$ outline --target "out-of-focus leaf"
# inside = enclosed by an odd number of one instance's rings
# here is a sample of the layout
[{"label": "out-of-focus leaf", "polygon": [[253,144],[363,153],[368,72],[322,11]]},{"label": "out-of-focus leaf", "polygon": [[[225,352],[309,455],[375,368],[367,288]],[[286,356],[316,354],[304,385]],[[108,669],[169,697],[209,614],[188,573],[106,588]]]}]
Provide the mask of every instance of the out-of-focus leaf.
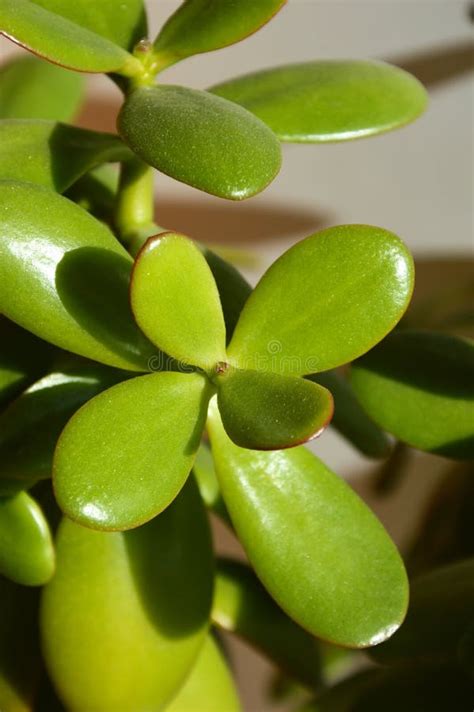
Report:
[{"label": "out-of-focus leaf", "polygon": [[206,506],[209,508],[227,524],[231,526],[229,516],[223,500],[221,494],[219,485],[215,471],[212,455],[208,447],[202,443],[197,453],[195,461],[193,465],[193,472],[202,498]]},{"label": "out-of-focus leaf", "polygon": [[65,195],[93,215],[93,216],[112,226],[116,205],[119,174],[115,167],[107,164],[104,164],[90,171],[80,178],[66,191]]},{"label": "out-of-focus leaf", "polygon": [[234,330],[243,307],[251,292],[252,288],[246,280],[234,266],[206,247],[200,246],[212,272],[218,289],[226,326],[226,332],[227,342],[230,342]]},{"label": "out-of-focus leaf", "polygon": [[123,139],[139,157],[165,174],[205,192],[227,199],[238,200],[248,198],[261,191],[274,179],[280,168],[281,160],[280,146],[277,139],[264,123],[238,105],[206,92],[173,85],[162,85],[136,89],[127,98],[118,117],[118,128]]}]

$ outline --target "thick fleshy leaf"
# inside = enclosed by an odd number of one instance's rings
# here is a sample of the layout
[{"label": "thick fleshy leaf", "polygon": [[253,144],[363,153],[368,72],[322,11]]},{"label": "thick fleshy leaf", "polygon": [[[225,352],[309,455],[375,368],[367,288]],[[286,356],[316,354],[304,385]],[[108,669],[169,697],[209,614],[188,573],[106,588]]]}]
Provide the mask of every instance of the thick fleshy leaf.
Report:
[{"label": "thick fleshy leaf", "polygon": [[234,443],[244,448],[267,450],[277,450],[301,444],[321,434],[330,421],[333,411],[333,401],[331,393],[325,387],[299,377],[281,375],[264,371],[242,370],[222,366],[222,372],[214,378],[218,389],[218,406],[225,430]]},{"label": "thick fleshy leaf", "polygon": [[404,624],[391,640],[373,649],[371,653],[377,661],[390,664],[405,660],[426,659],[455,659],[460,640],[474,617],[474,559],[467,560],[434,570],[417,578],[411,583],[410,604],[406,620]]},{"label": "thick fleshy leaf", "polygon": [[57,571],[52,581],[44,590],[41,609],[41,622],[43,649],[48,671],[61,698],[67,709],[93,710],[97,712],[152,710],[161,710],[183,683],[193,664],[207,631],[212,594],[212,551],[207,519],[195,484],[190,480],[171,507],[151,522],[131,532],[123,533],[94,532],[65,519],[59,529],[57,539]]},{"label": "thick fleshy leaf", "polygon": [[40,7],[36,2],[28,0],[0,0],[0,33],[38,55],[52,62],[74,70],[86,72],[116,72],[126,75],[140,74],[141,68],[138,60],[116,44],[102,36],[83,27],[60,15]]},{"label": "thick fleshy leaf", "polygon": [[426,107],[427,95],[423,86],[416,78],[400,68],[380,62],[359,60],[349,61],[325,60],[286,66],[261,71],[213,86],[210,91],[241,105],[256,115],[268,125],[282,141],[297,142],[321,142],[350,140],[378,134],[403,126],[418,117]]},{"label": "thick fleshy leaf", "polygon": [[264,189],[275,177],[281,166],[281,152],[277,139],[264,123],[238,105],[206,92],[173,85],[163,85],[156,87],[138,88],[128,96],[119,115],[118,126],[120,134],[133,151],[145,161],[159,170],[177,180],[219,197],[237,200],[248,198]]},{"label": "thick fleshy leaf", "polygon": [[63,192],[84,174],[101,163],[125,160],[131,157],[131,153],[118,137],[110,134],[101,133],[53,122],[36,120],[17,120],[13,119],[0,121],[0,179],[36,183]]},{"label": "thick fleshy leaf", "polygon": [[206,370],[212,369],[217,362],[225,360],[226,331],[218,291],[209,266],[198,248],[189,238],[170,232],[150,238],[140,252],[136,260],[131,283],[131,303],[135,318],[142,331],[162,350],[181,362],[198,366]]},{"label": "thick fleshy leaf", "polygon": [[224,657],[218,646],[211,636],[207,637],[191,672],[185,683],[171,703],[166,708],[166,712],[238,712],[241,708],[233,680]]},{"label": "thick fleshy leaf", "polygon": [[37,338],[1,315],[0,317],[0,408],[17,396],[25,388],[32,383],[45,372],[52,361],[54,356],[54,348],[49,344]]},{"label": "thick fleshy leaf", "polygon": [[368,457],[381,458],[388,454],[390,447],[389,440],[385,434],[366,413],[357,399],[348,381],[341,375],[334,370],[309,376],[308,379],[320,384],[330,391],[334,399],[334,413],[330,424],[361,452]]},{"label": "thick fleshy leaf", "polygon": [[80,74],[66,70],[32,56],[20,56],[0,68],[0,119],[46,119],[66,122],[72,120],[76,114],[82,101],[84,93],[84,80]]},{"label": "thick fleshy leaf", "polygon": [[321,682],[320,655],[318,642],[283,613],[268,594],[249,567],[242,563],[228,559],[219,559],[217,565],[212,616],[213,623],[225,630],[236,634],[254,646],[294,678],[313,689]]},{"label": "thick fleshy leaf", "polygon": [[114,217],[116,209],[119,178],[119,172],[116,167],[109,164],[103,164],[92,170],[83,176],[66,191],[65,195],[97,218],[108,224],[113,224]]},{"label": "thick fleshy leaf", "polygon": [[154,43],[157,62],[161,67],[168,66],[189,56],[218,49],[236,43],[256,31],[273,17],[287,0],[214,0],[185,0],[174,14],[170,17],[161,30]]},{"label": "thick fleshy leaf", "polygon": [[351,374],[351,382],[362,405],[375,421],[398,438],[414,447],[458,459],[474,459],[474,343],[454,336],[429,332],[401,331],[391,335],[372,351],[354,364]]},{"label": "thick fleshy leaf", "polygon": [[193,472],[202,498],[205,505],[231,527],[229,516],[222,498],[212,456],[208,446],[201,442],[193,467]]},{"label": "thick fleshy leaf", "polygon": [[31,482],[50,477],[52,473],[52,463],[55,445],[63,428],[76,410],[91,398],[107,388],[127,378],[127,373],[93,364],[80,364],[55,370],[32,385],[0,415],[0,493],[3,489],[3,482],[7,479],[7,485],[16,479]]},{"label": "thick fleshy leaf", "polygon": [[136,43],[147,36],[147,20],[143,0],[116,0],[95,0],[91,4],[90,0],[31,0],[36,4],[81,26],[106,38],[127,50],[132,50]]},{"label": "thick fleshy leaf", "polygon": [[41,337],[65,349],[119,368],[147,371],[149,359],[157,352],[137,328],[127,299],[132,259],[105,226],[72,202],[43,187],[20,182],[0,181],[0,202],[2,206],[2,220],[0,226],[0,311],[14,321]]},{"label": "thick fleshy leaf", "polygon": [[26,492],[21,492],[13,497],[7,498],[0,497],[0,573],[17,583],[30,586],[38,586],[47,583],[53,575],[55,562],[54,549],[48,524],[38,504]]},{"label": "thick fleshy leaf", "polygon": [[269,268],[245,304],[228,351],[229,357],[234,365],[244,368],[264,369],[285,374],[308,374],[327,370],[348,362],[370,349],[394,327],[405,311],[413,289],[413,263],[410,254],[397,236],[381,228],[364,225],[348,225],[330,228],[315,234],[296,244],[286,252]]},{"label": "thick fleshy leaf", "polygon": [[68,423],[58,442],[53,467],[55,492],[59,505],[68,516],[86,526],[106,530],[121,530],[133,528],[154,517],[171,503],[182,487],[192,467],[204,425],[210,392],[207,380],[203,375],[167,372],[139,377],[117,385],[92,399],[79,410]]},{"label": "thick fleshy leaf", "polygon": [[234,266],[212,251],[208,247],[200,246],[211,270],[218,289],[220,299],[226,327],[227,342],[230,342],[234,330],[244,305],[252,290],[251,286]]},{"label": "thick fleshy leaf", "polygon": [[238,448],[227,437],[218,417],[217,409],[212,407],[209,425],[214,458],[223,496],[236,531],[259,578],[272,596],[288,615],[314,635],[348,647],[366,647],[385,640],[398,628],[404,617],[408,601],[408,587],[404,567],[396,548],[379,521],[348,486],[305,448],[265,453]]}]

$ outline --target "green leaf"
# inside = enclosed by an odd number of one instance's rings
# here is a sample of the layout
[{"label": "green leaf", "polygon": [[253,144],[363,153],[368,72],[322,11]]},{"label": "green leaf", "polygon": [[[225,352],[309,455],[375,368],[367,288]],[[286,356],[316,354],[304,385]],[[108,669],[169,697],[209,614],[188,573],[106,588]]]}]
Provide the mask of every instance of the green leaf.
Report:
[{"label": "green leaf", "polygon": [[326,60],[285,66],[257,72],[219,84],[209,89],[214,93],[239,104],[253,113],[268,125],[282,141],[295,142],[321,142],[350,140],[378,134],[400,127],[414,120],[425,110],[428,95],[421,83],[413,76],[401,69],[381,62]]},{"label": "green leaf", "polygon": [[474,598],[474,559],[470,558],[464,561],[446,566],[420,576],[411,583],[410,604],[406,620],[404,624],[391,640],[373,649],[371,653],[377,661],[390,664],[407,660],[452,660],[456,658],[458,645],[469,624],[474,618],[473,602]]},{"label": "green leaf", "polygon": [[200,440],[206,415],[210,389],[203,375],[167,372],[139,377],[117,385],[92,399],[73,416],[60,437],[57,447],[53,467],[55,491],[58,503],[67,516],[88,527],[106,530],[121,530],[133,528],[154,517],[171,503],[182,487],[191,469]]},{"label": "green leaf", "polygon": [[43,187],[19,182],[0,181],[0,202],[2,206],[2,221],[0,227],[0,310],[9,318],[41,337],[65,349],[119,368],[146,371],[150,357],[157,352],[137,328],[127,299],[132,260],[107,228],[72,202]]},{"label": "green leaf", "polygon": [[77,409],[91,398],[105,389],[126,378],[128,374],[94,364],[79,364],[55,370],[38,381],[29,388],[0,415],[0,493],[5,478],[9,481],[17,479],[30,482],[50,477],[52,473],[52,462],[55,445],[63,428]]},{"label": "green leaf", "polygon": [[225,325],[217,288],[210,269],[197,246],[189,238],[170,232],[150,238],[140,252],[136,260],[131,283],[131,304],[137,323],[146,335],[164,351],[180,361],[198,366],[206,370],[212,369],[218,361],[224,361],[226,357],[225,344]]},{"label": "green leaf", "polygon": [[330,421],[333,411],[333,400],[330,392],[320,385],[295,376],[282,376],[278,374],[224,367],[214,380],[218,388],[218,406],[224,427],[229,437],[240,447],[263,450],[273,450],[293,447],[320,435]]},{"label": "green leaf", "polygon": [[0,120],[0,179],[7,180],[31,182],[63,192],[82,176],[96,166],[103,163],[126,160],[133,155],[117,136],[101,133],[48,121],[18,120]]},{"label": "green leaf", "polygon": [[458,459],[472,459],[474,455],[474,343],[454,336],[430,332],[400,331],[389,336],[378,347],[354,364],[351,374],[351,382],[359,400],[368,413],[378,424],[401,440],[419,449]]},{"label": "green leaf", "polygon": [[321,683],[319,644],[315,639],[284,614],[267,593],[249,567],[242,563],[228,559],[218,559],[212,613],[212,622],[224,630],[234,633],[255,647],[295,679],[313,689]]},{"label": "green leaf", "polygon": [[48,524],[38,504],[26,492],[22,492],[11,498],[0,497],[0,573],[17,583],[29,586],[38,586],[47,583],[53,575],[55,563],[54,549]]},{"label": "green leaf", "polygon": [[113,220],[116,208],[116,203],[118,190],[119,174],[115,166],[108,164],[103,164],[94,169],[80,178],[64,195],[75,202],[94,216],[107,224],[113,224]]},{"label": "green leaf", "polygon": [[113,42],[53,12],[47,10],[30,0],[0,0],[0,32],[13,41],[40,56],[52,62],[74,70],[86,72],[116,72],[126,75],[133,75],[142,71],[138,60]]},{"label": "green leaf", "polygon": [[376,644],[392,635],[404,618],[408,600],[408,588],[404,567],[396,548],[379,521],[348,486],[305,448],[265,453],[238,448],[227,438],[215,407],[211,411],[209,426],[214,458],[223,496],[236,531],[255,571],[265,587],[285,612],[313,635],[347,647],[364,647]]},{"label": "green leaf", "polygon": [[166,712],[217,712],[237,712],[241,709],[235,685],[223,654],[210,634],[206,639],[192,670],[184,685],[173,700],[166,708]]},{"label": "green leaf", "polygon": [[147,36],[147,20],[143,0],[116,0],[95,0],[91,4],[90,0],[31,0],[36,4],[47,10],[65,18],[82,27],[104,37],[127,50],[132,50],[137,42]]},{"label": "green leaf", "polygon": [[241,107],[206,92],[172,85],[136,89],[127,98],[118,117],[118,126],[121,136],[139,157],[162,172],[177,180],[219,197],[237,200],[248,198],[264,189],[275,177],[280,168],[281,160],[280,148],[276,137],[261,121]]},{"label": "green leaf", "polygon": [[208,446],[202,442],[197,453],[195,461],[193,465],[193,472],[202,498],[205,505],[231,527],[230,519],[221,495],[218,480],[215,472],[213,458]]},{"label": "green leaf", "polygon": [[238,42],[256,31],[276,14],[287,0],[215,0],[185,0],[174,14],[168,19],[154,42],[156,58],[162,68],[193,55],[218,49]]},{"label": "green leaf", "polygon": [[381,458],[387,456],[390,449],[390,444],[386,435],[364,411],[356,397],[351,386],[346,379],[335,371],[326,372],[308,376],[307,378],[322,385],[330,391],[334,399],[334,414],[331,422],[332,426],[361,452],[368,457]]},{"label": "green leaf", "polygon": [[330,228],[309,237],[293,246],[269,268],[245,304],[228,350],[229,357],[233,365],[243,368],[263,369],[284,374],[309,374],[327,370],[350,361],[368,350],[385,336],[397,323],[407,307],[413,288],[413,264],[410,254],[397,236],[380,228],[363,225],[349,225]]},{"label": "green leaf", "polygon": [[161,710],[183,683],[192,666],[206,635],[212,598],[212,548],[207,519],[195,484],[190,480],[171,507],[151,522],[131,532],[123,533],[94,532],[65,519],[59,529],[57,539],[57,571],[52,581],[44,590],[41,609],[42,640],[47,669],[66,708],[102,712],[117,710]]},{"label": "green leaf", "polygon": [[74,118],[83,99],[84,91],[84,80],[80,74],[71,72],[32,56],[20,56],[0,67],[0,119],[47,119],[67,122]]},{"label": "green leaf", "polygon": [[230,342],[233,333],[244,305],[252,290],[251,286],[235,267],[205,246],[201,246],[202,251],[210,268],[217,286],[225,322],[226,328],[227,342]]}]

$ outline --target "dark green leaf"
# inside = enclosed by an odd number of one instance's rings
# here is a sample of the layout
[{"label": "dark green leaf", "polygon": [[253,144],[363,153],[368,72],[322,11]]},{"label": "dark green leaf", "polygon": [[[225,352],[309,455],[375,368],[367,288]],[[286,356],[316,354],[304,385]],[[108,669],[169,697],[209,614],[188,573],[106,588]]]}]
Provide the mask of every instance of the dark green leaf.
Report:
[{"label": "dark green leaf", "polygon": [[170,85],[162,85],[158,87],[139,88],[129,95],[119,115],[118,128],[123,138],[139,157],[154,167],[177,180],[214,195],[234,200],[240,200],[248,198],[264,189],[274,178],[280,169],[281,159],[280,147],[275,136],[261,121],[241,107],[206,92]]},{"label": "dark green leaf", "polygon": [[238,448],[227,438],[215,407],[211,409],[210,434],[215,462],[223,496],[236,531],[259,578],[272,596],[288,615],[314,635],[348,647],[364,647],[378,643],[392,635],[404,618],[408,600],[408,589],[405,571],[398,552],[379,521],[346,484],[329,470],[305,448],[265,453]]},{"label": "dark green leaf", "polygon": [[87,357],[124,369],[148,370],[149,359],[157,352],[138,329],[132,315],[128,299],[129,278],[133,261],[107,228],[72,202],[43,187],[19,182],[0,181],[0,202],[2,206],[2,221],[0,227],[0,310],[8,317],[39,336],[61,347]]},{"label": "dark green leaf", "polygon": [[333,400],[330,392],[320,385],[299,377],[281,375],[264,371],[242,370],[228,367],[214,379],[218,389],[218,405],[225,430],[234,443],[244,448],[267,450],[281,449],[301,444],[321,434],[330,421],[333,411]]},{"label": "dark green leaf", "polygon": [[327,60],[292,65],[261,71],[213,86],[210,91],[241,105],[256,115],[268,125],[282,141],[297,142],[321,142],[350,140],[382,133],[399,127],[412,121],[420,115],[426,107],[427,97],[426,91],[417,79],[402,69],[381,62],[369,61],[344,61]]},{"label": "dark green leaf", "polygon": [[212,596],[212,547],[206,516],[195,484],[190,480],[171,507],[151,522],[131,532],[123,533],[94,532],[65,519],[59,530],[57,540],[57,571],[51,583],[44,589],[41,614],[42,643],[48,671],[61,698],[67,709],[86,710],[161,710],[178,690],[191,668],[206,635]]},{"label": "dark green leaf", "polygon": [[375,349],[354,364],[351,374],[351,382],[362,405],[368,413],[378,424],[401,440],[415,447],[457,459],[472,459],[474,455],[474,343],[454,336],[429,332],[402,331],[390,335]]},{"label": "dark green leaf", "polygon": [[394,327],[406,309],[413,289],[413,265],[411,256],[397,236],[380,228],[363,225],[349,225],[330,228],[309,237],[293,246],[269,268],[245,304],[228,350],[229,358],[237,367],[269,370],[285,374],[308,374],[327,370],[348,362],[368,350]]}]

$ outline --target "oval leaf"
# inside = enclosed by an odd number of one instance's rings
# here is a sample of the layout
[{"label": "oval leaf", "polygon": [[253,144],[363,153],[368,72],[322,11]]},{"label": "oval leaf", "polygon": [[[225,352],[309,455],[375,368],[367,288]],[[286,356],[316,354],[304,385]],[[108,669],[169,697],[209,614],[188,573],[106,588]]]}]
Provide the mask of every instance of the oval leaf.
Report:
[{"label": "oval leaf", "polygon": [[318,642],[283,613],[264,589],[250,568],[245,564],[227,559],[219,559],[217,565],[212,614],[213,623],[225,630],[236,634],[254,646],[296,680],[313,689],[321,683],[320,655]]},{"label": "oval leaf", "polygon": [[118,72],[125,75],[132,75],[141,72],[141,66],[138,60],[113,42],[53,12],[47,10],[30,0],[0,0],[0,32],[10,39],[38,55],[52,62],[74,70],[86,72]]},{"label": "oval leaf", "polygon": [[198,247],[186,237],[172,232],[149,238],[136,260],[131,283],[131,304],[137,323],[145,334],[164,351],[180,361],[198,366],[206,370],[212,369],[218,361],[224,361],[226,356],[225,348],[226,340],[225,324],[217,288],[212,273]]},{"label": "oval leaf", "polygon": [[218,49],[235,43],[255,32],[273,17],[287,0],[222,0],[185,0],[174,14],[170,17],[161,30],[154,43],[156,58],[161,68],[168,66],[189,56]]},{"label": "oval leaf", "polygon": [[227,437],[214,407],[211,412],[210,434],[215,462],[223,496],[236,531],[255,571],[267,590],[288,615],[312,634],[347,647],[367,647],[386,639],[398,628],[404,617],[408,601],[408,589],[405,571],[398,552],[379,521],[347,485],[304,448],[268,453],[260,453],[236,447]]},{"label": "oval leaf", "polygon": [[282,141],[295,142],[321,142],[350,140],[382,133],[402,126],[414,120],[424,111],[427,101],[426,91],[417,79],[402,69],[381,62],[369,61],[344,61],[326,60],[292,65],[261,71],[222,83],[209,89],[214,93],[237,103],[252,112],[268,125]]},{"label": "oval leaf", "polygon": [[318,384],[293,376],[282,376],[278,374],[222,367],[224,371],[214,379],[218,388],[218,406],[224,427],[229,437],[240,447],[263,450],[272,450],[294,447],[320,435],[331,419],[333,411],[333,400],[330,392]]},{"label": "oval leaf", "polygon": [[149,359],[157,352],[136,327],[128,301],[128,289],[132,260],[106,227],[72,202],[43,187],[17,182],[0,181],[0,202],[2,206],[2,221],[0,227],[0,310],[11,319],[41,337],[65,349],[119,368],[147,371]]},{"label": "oval leaf", "polygon": [[26,492],[21,492],[16,496],[9,498],[0,497],[0,573],[18,583],[30,586],[38,586],[47,583],[54,573],[55,558],[51,535],[48,524],[38,504]]},{"label": "oval leaf", "polygon": [[251,286],[234,266],[206,247],[201,245],[201,249],[210,268],[217,286],[225,322],[227,342],[230,342],[234,330],[243,307],[252,290]]},{"label": "oval leaf", "polygon": [[118,126],[120,134],[133,151],[145,161],[159,170],[177,180],[214,195],[234,200],[240,200],[248,198],[264,189],[275,177],[280,168],[281,154],[278,142],[273,133],[258,119],[241,107],[206,92],[170,85],[156,87],[140,88],[132,92],[126,100],[119,115]]},{"label": "oval leaf", "polygon": [[401,331],[390,335],[375,349],[354,364],[351,374],[351,382],[361,403],[371,417],[385,429],[401,440],[417,448],[459,459],[470,459],[474,457],[474,343],[454,336],[427,332],[409,332]]},{"label": "oval leaf", "polygon": [[0,176],[1,180],[22,181],[35,183],[63,192],[82,176],[97,165],[107,162],[127,160],[132,154],[119,138],[110,134],[96,132],[52,122],[25,120],[0,120]]},{"label": "oval leaf", "polygon": [[[0,69],[0,119],[45,119],[61,121],[71,121],[77,113],[84,95],[84,80],[80,74],[66,70],[32,56],[21,56],[4,65]],[[4,143],[2,138],[0,145]]]},{"label": "oval leaf", "polygon": [[65,519],[59,529],[57,539],[57,571],[52,581],[44,590],[41,609],[41,624],[43,648],[48,671],[63,702],[68,709],[108,712],[112,710],[159,710],[175,694],[189,672],[206,635],[212,595],[212,551],[207,519],[194,483],[189,481],[173,505],[147,525],[128,533],[105,533],[91,531]]},{"label": "oval leaf", "polygon": [[135,527],[155,516],[170,504],[182,487],[191,469],[200,440],[205,420],[209,395],[207,381],[202,375],[167,372],[143,376],[117,385],[93,399],[79,410],[68,423],[58,442],[53,466],[55,491],[58,503],[67,515],[85,526],[106,530],[122,530]]},{"label": "oval leaf", "polygon": [[208,712],[237,712],[241,709],[237,693],[232,676],[227,666],[224,656],[220,651],[212,636],[208,636],[202,648],[191,672],[185,683],[171,703],[166,708],[166,712]]},{"label": "oval leaf", "polygon": [[229,357],[238,367],[270,370],[285,374],[308,374],[326,370],[348,362],[368,350],[394,327],[405,311],[413,289],[413,264],[410,254],[397,236],[380,228],[363,225],[348,225],[331,228],[315,234],[296,244],[280,257],[265,273],[245,305],[228,350]]}]

